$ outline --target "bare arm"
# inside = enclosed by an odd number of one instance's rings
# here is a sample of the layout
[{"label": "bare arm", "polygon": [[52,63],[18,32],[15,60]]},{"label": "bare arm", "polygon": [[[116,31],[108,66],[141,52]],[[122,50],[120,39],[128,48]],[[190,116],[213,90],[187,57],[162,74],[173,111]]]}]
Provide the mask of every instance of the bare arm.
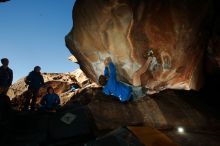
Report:
[{"label": "bare arm", "polygon": [[109,57],[107,57],[104,61],[104,62],[105,67],[109,67],[108,66],[111,61],[111,58]]}]

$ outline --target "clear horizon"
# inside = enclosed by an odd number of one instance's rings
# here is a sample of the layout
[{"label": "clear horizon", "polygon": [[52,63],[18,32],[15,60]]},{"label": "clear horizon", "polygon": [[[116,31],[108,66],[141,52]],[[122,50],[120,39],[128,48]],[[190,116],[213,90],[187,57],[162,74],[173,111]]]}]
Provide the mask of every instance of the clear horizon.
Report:
[{"label": "clear horizon", "polygon": [[72,17],[72,10],[75,0],[66,0],[61,2],[60,0],[36,0],[38,1],[30,0],[12,0],[5,3],[0,3],[0,58],[7,57],[10,61],[9,67],[13,70],[14,74],[14,78],[13,82],[15,82],[19,79],[27,75],[37,65],[41,66],[42,72],[55,73],[63,73],[70,72],[80,67],[67,59],[71,54],[68,49],[65,45],[65,35],[67,35],[71,29],[73,24]]}]

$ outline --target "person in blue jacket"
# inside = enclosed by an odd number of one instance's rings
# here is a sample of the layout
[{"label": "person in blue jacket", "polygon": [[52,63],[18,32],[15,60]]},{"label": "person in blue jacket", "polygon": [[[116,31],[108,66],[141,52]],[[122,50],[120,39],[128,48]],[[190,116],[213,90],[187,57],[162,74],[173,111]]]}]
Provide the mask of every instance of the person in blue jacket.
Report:
[{"label": "person in blue jacket", "polygon": [[35,110],[36,103],[36,99],[37,99],[39,93],[39,89],[44,85],[44,80],[42,75],[40,71],[41,70],[40,66],[35,66],[33,71],[31,71],[27,77],[26,76],[25,82],[28,86],[28,91],[29,95],[30,96],[26,97],[25,101],[25,105],[24,105],[25,110],[29,110],[28,109],[30,103],[30,99],[32,99],[31,105],[31,109],[32,111]]},{"label": "person in blue jacket", "polygon": [[47,94],[44,96],[43,97],[41,101],[41,110],[48,111],[56,111],[60,105],[60,97],[55,93],[53,88],[52,87],[48,87],[47,90]]},{"label": "person in blue jacket", "polygon": [[[109,57],[105,59],[104,64],[105,66],[104,75],[100,75],[99,80],[99,84],[103,86],[103,92],[107,95],[112,95],[117,97],[121,102],[125,102],[133,100],[137,97],[133,97],[135,96],[142,96],[145,94],[143,93],[142,93],[142,89],[142,88],[137,87],[139,88],[137,91],[136,87],[131,86],[122,82],[117,80],[116,75],[116,68],[114,64],[112,62],[110,57]],[[136,91],[141,93],[140,95],[135,94]]]}]

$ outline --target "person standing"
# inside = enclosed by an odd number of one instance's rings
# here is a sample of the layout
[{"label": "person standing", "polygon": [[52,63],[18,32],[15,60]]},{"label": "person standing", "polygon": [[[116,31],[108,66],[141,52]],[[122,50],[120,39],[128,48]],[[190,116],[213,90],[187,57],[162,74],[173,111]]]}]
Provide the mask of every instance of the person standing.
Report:
[{"label": "person standing", "polygon": [[6,58],[2,58],[1,60],[2,66],[0,68],[0,87],[4,89],[3,93],[4,92],[6,95],[7,93],[7,92],[12,83],[13,79],[13,71],[8,67],[9,63],[9,60]]},{"label": "person standing", "polygon": [[3,122],[4,122],[10,119],[11,111],[12,111],[11,106],[10,99],[5,93],[5,89],[2,87],[0,87],[0,123]]},{"label": "person standing", "polygon": [[40,71],[41,70],[40,66],[35,66],[33,72],[32,70],[26,78],[25,81],[28,86],[28,92],[30,96],[28,97],[26,97],[25,105],[24,106],[25,110],[29,110],[28,109],[30,103],[30,99],[32,99],[31,104],[31,110],[34,111],[36,106],[36,100],[38,96],[39,92],[39,90],[44,84],[44,80],[42,75]]}]

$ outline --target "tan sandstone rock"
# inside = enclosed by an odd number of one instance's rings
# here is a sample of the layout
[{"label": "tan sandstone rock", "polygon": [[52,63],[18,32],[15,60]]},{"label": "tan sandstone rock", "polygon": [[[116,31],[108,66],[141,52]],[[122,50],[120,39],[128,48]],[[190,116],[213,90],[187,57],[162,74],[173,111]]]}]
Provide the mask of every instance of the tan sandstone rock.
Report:
[{"label": "tan sandstone rock", "polygon": [[[139,0],[135,1],[125,0],[96,0],[92,2],[89,0],[77,0],[73,10],[73,17],[74,25],[71,31],[66,37],[66,44],[79,63],[81,68],[88,77],[96,81],[103,72],[104,68],[103,62],[106,57],[110,56],[117,67],[117,74],[119,80],[135,85],[141,85],[157,91],[167,88],[178,89],[200,89],[203,77],[202,70],[202,63],[206,42],[208,42],[205,28],[209,24],[212,13],[212,1],[201,0],[199,3],[195,0],[177,1],[167,0],[169,1]],[[147,60],[146,55],[148,48],[152,48],[155,59],[154,63],[150,63],[147,69],[142,69]]]},{"label": "tan sandstone rock", "polygon": [[[71,84],[75,83],[75,82],[79,85],[81,89],[86,88],[89,86],[91,86],[96,87],[97,85],[89,80],[82,71],[81,69],[76,69],[75,71],[67,73],[42,73],[45,82],[45,86],[40,89],[39,101],[41,97],[46,94],[47,87],[52,86],[57,94],[60,96],[61,100],[61,104],[64,104],[69,101],[74,94],[76,94],[76,93],[70,90]],[[7,93],[11,100],[20,106],[22,106],[23,98],[25,98],[27,91],[28,87],[25,83],[25,78],[26,77],[22,78],[13,84],[9,89],[8,93]]]}]

